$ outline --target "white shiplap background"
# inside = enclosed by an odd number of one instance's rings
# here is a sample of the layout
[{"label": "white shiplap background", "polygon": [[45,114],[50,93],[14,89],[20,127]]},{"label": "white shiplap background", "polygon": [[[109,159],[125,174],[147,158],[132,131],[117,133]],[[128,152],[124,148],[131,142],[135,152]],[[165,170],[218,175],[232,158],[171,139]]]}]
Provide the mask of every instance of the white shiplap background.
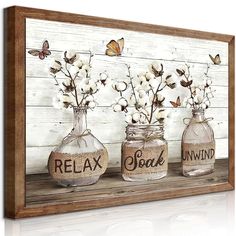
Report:
[{"label": "white shiplap background", "polygon": [[[193,78],[200,81],[202,76],[206,70],[208,62],[210,65],[209,74],[213,79],[214,89],[216,90],[215,97],[212,101],[212,107],[206,111],[206,117],[215,117],[211,124],[215,132],[216,144],[216,158],[228,158],[228,44],[221,42],[169,36],[91,26],[27,19],[26,26],[26,101],[26,173],[40,173],[47,172],[46,165],[48,157],[51,151],[72,128],[72,112],[57,110],[52,106],[52,98],[56,93],[53,79],[49,76],[48,69],[50,57],[60,58],[64,50],[73,49],[81,53],[84,58],[89,58],[86,53],[89,49],[96,54],[93,59],[92,75],[97,77],[100,72],[106,70],[112,79],[118,79],[126,76],[126,70],[125,63],[131,64],[132,73],[138,73],[147,69],[148,64],[155,60],[162,61],[165,69],[174,72],[176,67],[186,62],[190,65]],[[100,92],[98,99],[99,105],[96,110],[88,113],[88,126],[96,137],[108,148],[110,160],[110,166],[118,166],[120,162],[120,145],[125,137],[125,128],[124,115],[120,113],[114,113],[110,106],[112,101],[117,95],[109,86]],[[180,161],[180,141],[184,127],[183,118],[191,116],[191,111],[183,108],[172,109],[168,100],[175,100],[178,95],[185,96],[186,92],[180,87],[174,91],[167,89],[165,93],[167,110],[171,110],[171,118],[167,120],[165,137],[168,141],[170,161]],[[112,39],[116,39],[125,37],[125,47],[122,57],[109,57],[104,55],[106,44]],[[28,54],[28,50],[34,48],[40,48],[44,39],[49,41],[52,55],[44,60],[40,60]],[[222,62],[220,66],[213,65],[209,58],[208,53],[214,55],[220,53]],[[59,79],[63,79],[62,75]]]}]

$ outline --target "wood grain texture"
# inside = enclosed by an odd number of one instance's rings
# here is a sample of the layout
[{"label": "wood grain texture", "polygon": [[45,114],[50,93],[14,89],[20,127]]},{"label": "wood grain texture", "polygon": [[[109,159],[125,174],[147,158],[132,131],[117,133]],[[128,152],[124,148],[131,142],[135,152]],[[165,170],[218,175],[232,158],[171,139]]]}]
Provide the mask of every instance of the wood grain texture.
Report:
[{"label": "wood grain texture", "polygon": [[5,80],[4,89],[5,97],[4,116],[5,156],[5,214],[10,217],[14,217],[20,209],[24,206],[25,192],[25,132],[25,97],[22,95],[25,94],[24,82],[25,78],[24,61],[24,47],[25,49],[24,40],[24,19],[17,14],[17,8],[10,8],[9,10],[4,12],[6,25],[5,26],[5,51]]},{"label": "wood grain texture", "polygon": [[[27,188],[26,199],[27,213],[33,216],[48,213],[64,212],[66,208],[72,209],[73,205],[73,211],[78,210],[90,209],[99,207],[112,206],[137,202],[161,199],[190,195],[199,191],[203,193],[206,191],[216,191],[219,187],[224,185],[228,181],[228,160],[217,160],[215,167],[215,172],[209,175],[193,178],[188,178],[181,176],[180,163],[175,163],[169,164],[168,176],[159,180],[147,182],[131,182],[123,181],[120,175],[119,169],[114,169],[102,177],[98,183],[94,185],[81,187],[65,188],[55,186],[55,185],[47,174],[39,175],[28,175],[26,181],[26,190]],[[224,190],[229,188],[228,184],[227,187],[224,186]],[[38,211],[34,209],[42,209]],[[24,213],[20,215],[24,217]],[[60,208],[57,206],[64,206]]]},{"label": "wood grain texture", "polygon": [[[17,218],[65,212],[126,204],[154,200],[193,195],[212,192],[231,190],[234,188],[234,37],[230,35],[226,35],[182,29],[131,22],[65,13],[18,7],[12,7],[5,10],[5,50],[5,109],[5,213],[6,217]],[[220,165],[217,169],[221,172],[216,171],[213,178],[199,180],[203,185],[183,186],[178,186],[173,190],[167,189],[163,191],[153,186],[143,185],[142,191],[139,191],[141,186],[134,186],[135,191],[130,191],[128,195],[119,188],[119,180],[115,182],[118,186],[114,192],[117,196],[109,194],[109,189],[104,188],[105,192],[98,195],[91,196],[91,198],[95,197],[93,201],[88,201],[83,198],[83,204],[77,202],[78,199],[70,199],[76,201],[67,202],[63,202],[57,205],[35,205],[30,208],[29,204],[25,205],[25,197],[29,192],[25,190],[25,136],[24,131],[26,130],[25,101],[25,80],[26,76],[25,71],[26,61],[24,60],[26,48],[25,45],[25,22],[26,18],[40,19],[45,20],[88,25],[92,25],[100,27],[110,28],[165,35],[193,38],[214,41],[225,42],[229,45],[228,62],[224,59],[224,63],[229,64],[229,94],[228,98],[229,104],[229,161],[216,161]],[[226,171],[224,177],[217,177],[217,173],[221,173],[224,168]],[[229,165],[229,180],[227,177],[227,162]],[[104,196],[110,197],[104,201]],[[69,198],[74,193],[69,193]]]}]

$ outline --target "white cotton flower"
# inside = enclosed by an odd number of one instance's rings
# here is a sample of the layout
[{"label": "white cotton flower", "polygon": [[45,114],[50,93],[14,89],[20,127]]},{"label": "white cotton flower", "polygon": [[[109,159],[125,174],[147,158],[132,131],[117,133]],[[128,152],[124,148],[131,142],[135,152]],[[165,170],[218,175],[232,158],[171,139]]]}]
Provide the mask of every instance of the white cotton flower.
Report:
[{"label": "white cotton flower", "polygon": [[158,79],[154,78],[149,80],[149,85],[153,88],[157,88],[157,86],[158,86],[160,81]]},{"label": "white cotton flower", "polygon": [[143,124],[147,122],[147,119],[145,115],[141,113],[139,122]]},{"label": "white cotton flower", "polygon": [[166,112],[164,109],[163,109],[159,110],[159,111],[155,113],[155,116],[158,121],[163,120],[167,117]]},{"label": "white cotton flower", "polygon": [[93,95],[89,95],[84,99],[88,102],[93,102],[94,100],[94,99]]},{"label": "white cotton flower", "polygon": [[194,97],[194,102],[197,104],[201,104],[203,100],[203,97],[199,95],[198,95]]},{"label": "white cotton flower", "polygon": [[141,89],[140,89],[138,91],[138,96],[139,98],[143,98],[148,95],[146,93],[145,90]]},{"label": "white cotton flower", "polygon": [[147,72],[145,75],[145,76],[147,80],[148,81],[155,78],[155,75],[152,73],[151,72]]},{"label": "white cotton flower", "polygon": [[117,82],[115,86],[116,90],[119,91],[125,91],[127,87],[127,84],[125,82],[121,81],[119,82]]},{"label": "white cotton flower", "polygon": [[50,73],[51,73],[54,77],[56,73],[57,73],[61,70],[62,66],[60,61],[54,60],[51,62],[51,66],[49,68]]},{"label": "white cotton flower", "polygon": [[73,64],[76,68],[77,67],[81,69],[83,65],[83,62],[79,59],[75,61],[74,60]]},{"label": "white cotton flower", "polygon": [[212,79],[208,78],[206,81],[206,85],[210,86],[212,83]]},{"label": "white cotton flower", "polygon": [[130,114],[126,114],[125,119],[125,121],[129,124],[133,123],[132,122],[132,115]]},{"label": "white cotton flower", "polygon": [[74,50],[70,50],[66,51],[66,56],[69,60],[70,59],[74,57],[76,57],[78,60],[79,56],[75,53],[77,52]]},{"label": "white cotton flower", "polygon": [[70,73],[72,77],[76,77],[74,76],[80,71],[78,67],[74,66],[71,66],[69,70]]},{"label": "white cotton flower", "polygon": [[82,68],[82,69],[79,70],[78,77],[83,78],[87,77],[87,71]]},{"label": "white cotton flower", "polygon": [[53,59],[51,63],[51,66],[49,66],[55,69],[60,70],[62,67],[60,62],[54,59]]},{"label": "white cotton flower", "polygon": [[53,98],[53,106],[58,109],[67,108],[74,103],[73,102],[73,101],[70,95],[68,94],[64,94],[60,92],[60,94],[59,92],[55,98]]},{"label": "white cotton flower", "polygon": [[132,116],[132,120],[136,123],[140,120],[141,116],[139,112],[134,112]]},{"label": "white cotton flower", "polygon": [[119,104],[114,104],[113,106],[113,110],[116,112],[118,112],[122,111],[122,106]]},{"label": "white cotton flower", "polygon": [[82,69],[86,71],[88,74],[90,72],[91,68],[89,64],[88,63],[84,63],[82,67]]},{"label": "white cotton flower", "polygon": [[153,73],[157,78],[157,76],[161,76],[163,73],[163,65],[160,63],[156,61],[152,63],[148,66],[150,72]]},{"label": "white cotton flower", "polygon": [[127,107],[128,105],[128,103],[126,99],[122,97],[118,100],[118,104],[122,106],[123,107]]},{"label": "white cotton flower", "polygon": [[138,87],[139,89],[140,87],[142,84],[142,83],[146,82],[146,77],[142,75],[142,76],[135,77],[132,81],[133,85],[137,91]]},{"label": "white cotton flower", "polygon": [[176,87],[176,76],[173,72],[172,74],[168,74],[165,79],[165,83],[168,84],[166,85],[172,89]]},{"label": "white cotton flower", "polygon": [[94,101],[90,101],[88,105],[88,107],[92,109],[96,107],[96,103]]},{"label": "white cotton flower", "polygon": [[143,98],[139,98],[137,99],[138,101],[137,100],[138,106],[143,107],[147,106],[148,104],[147,100],[144,96]]},{"label": "white cotton flower", "polygon": [[202,109],[206,109],[207,107],[208,106],[204,103],[202,103],[201,106]]},{"label": "white cotton flower", "polygon": [[186,109],[187,107],[188,109],[192,107],[189,103],[186,105]]},{"label": "white cotton flower", "polygon": [[149,82],[145,81],[141,84],[141,88],[146,92],[148,92],[151,88]]},{"label": "white cotton flower", "polygon": [[177,70],[178,76],[182,76],[184,74],[188,76],[189,72],[188,66],[185,64],[186,65],[182,65],[178,66]]},{"label": "white cotton flower", "polygon": [[197,87],[201,90],[204,90],[205,86],[202,84]]}]

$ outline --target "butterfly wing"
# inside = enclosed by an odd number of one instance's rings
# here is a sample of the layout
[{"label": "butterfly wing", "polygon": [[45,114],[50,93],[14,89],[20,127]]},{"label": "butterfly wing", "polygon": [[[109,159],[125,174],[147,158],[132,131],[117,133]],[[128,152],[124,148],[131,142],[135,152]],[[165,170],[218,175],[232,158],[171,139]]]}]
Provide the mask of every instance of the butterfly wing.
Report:
[{"label": "butterfly wing", "polygon": [[181,106],[180,97],[181,96],[178,96],[176,102],[177,105],[180,106]]},{"label": "butterfly wing", "polygon": [[179,107],[180,105],[181,107],[180,97],[178,96],[176,100],[176,102],[172,101],[170,101],[171,105],[175,108]]},{"label": "butterfly wing", "polygon": [[39,57],[42,61],[46,56],[42,50],[40,53],[39,51]]},{"label": "butterfly wing", "polygon": [[43,50],[48,50],[49,48],[49,44],[47,40],[46,39],[43,43],[42,50],[45,51]]},{"label": "butterfly wing", "polygon": [[44,55],[41,55],[40,59],[43,59],[49,55],[51,55],[51,51],[49,49],[49,44],[47,40],[45,40],[42,47],[42,54]]},{"label": "butterfly wing", "polygon": [[115,40],[111,40],[106,46],[108,49],[106,51],[106,55],[111,56],[116,56],[120,55],[120,49],[119,45]]},{"label": "butterfly wing", "polygon": [[117,40],[118,46],[119,44],[120,54],[121,54],[123,50],[124,46],[124,38],[120,38],[122,39]]},{"label": "butterfly wing", "polygon": [[218,65],[221,63],[220,55],[218,53],[215,57],[215,64]]},{"label": "butterfly wing", "polygon": [[215,58],[213,58],[213,57],[210,53],[209,56],[213,63],[215,64]]},{"label": "butterfly wing", "polygon": [[34,56],[39,56],[40,52],[39,50],[31,49],[33,50],[29,50],[28,53]]}]

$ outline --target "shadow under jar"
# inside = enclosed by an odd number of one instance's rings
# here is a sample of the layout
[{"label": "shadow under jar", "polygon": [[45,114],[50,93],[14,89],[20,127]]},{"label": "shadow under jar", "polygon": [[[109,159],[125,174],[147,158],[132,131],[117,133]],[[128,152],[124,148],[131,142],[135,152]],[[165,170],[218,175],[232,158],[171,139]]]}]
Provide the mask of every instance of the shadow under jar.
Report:
[{"label": "shadow under jar", "polygon": [[164,128],[163,124],[157,125],[128,125],[126,128],[126,140],[122,144],[122,158],[121,162],[122,176],[125,181],[143,181],[159,179],[164,177],[167,175],[168,163],[168,147],[167,142],[164,138]]},{"label": "shadow under jar", "polygon": [[193,115],[189,123],[185,129],[182,136],[182,174],[187,177],[194,176],[199,176],[209,174],[214,171],[215,155],[215,142],[213,129],[211,127],[208,123],[208,119],[205,118],[204,111],[203,109],[193,109],[192,112]]},{"label": "shadow under jar", "polygon": [[55,150],[51,152],[48,162],[48,167],[49,173],[54,180],[60,185],[64,187],[90,185],[96,183],[101,175],[104,173],[107,168],[108,162],[108,154],[106,149],[102,143],[87,129],[87,109],[82,107],[73,107],[74,117],[74,123],[72,131],[64,138],[59,146]]}]

